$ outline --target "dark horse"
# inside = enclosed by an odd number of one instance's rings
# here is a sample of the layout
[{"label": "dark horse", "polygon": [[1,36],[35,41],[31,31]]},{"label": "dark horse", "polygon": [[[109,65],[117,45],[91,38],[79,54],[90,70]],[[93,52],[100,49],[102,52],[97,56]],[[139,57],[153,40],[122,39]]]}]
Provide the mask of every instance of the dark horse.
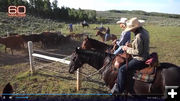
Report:
[{"label": "dark horse", "polygon": [[83,28],[85,27],[89,28],[89,24],[87,23],[81,23]]},{"label": "dark horse", "polygon": [[106,52],[104,51],[109,52],[113,51],[112,48],[113,50],[113,45],[109,45],[94,39],[87,37],[83,40],[81,47],[82,49],[95,50],[102,52]]},{"label": "dark horse", "polygon": [[[164,94],[165,90],[165,86],[180,86],[180,69],[178,66],[168,63],[160,63],[160,65],[157,70],[155,79],[151,84],[136,80],[134,80],[131,78],[127,79],[126,81],[127,87],[127,91],[132,94],[139,95],[145,94],[146,95],[157,95],[157,94],[162,96]],[[70,73],[74,73],[78,68],[82,67],[82,65],[86,63],[90,65],[98,70],[103,68],[104,69],[100,72],[102,75],[106,85],[111,89],[117,77],[117,68],[114,68],[114,58],[121,58],[122,60],[124,59],[120,56],[117,56],[103,52],[99,52],[91,50],[85,50],[78,48],[77,48],[75,52],[72,54],[71,61],[69,67],[70,67],[69,70]],[[112,62],[109,63],[106,61],[110,59]],[[121,64],[125,63],[124,62],[123,60]],[[150,86],[150,90],[149,88]]]}]

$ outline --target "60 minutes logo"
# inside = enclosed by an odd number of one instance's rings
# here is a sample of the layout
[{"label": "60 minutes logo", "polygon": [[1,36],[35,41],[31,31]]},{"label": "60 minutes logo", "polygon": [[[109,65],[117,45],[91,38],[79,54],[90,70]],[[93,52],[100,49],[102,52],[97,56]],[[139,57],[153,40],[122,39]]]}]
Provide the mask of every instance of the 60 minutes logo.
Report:
[{"label": "60 minutes logo", "polygon": [[22,17],[26,16],[26,7],[24,6],[9,6],[8,9],[8,16]]}]

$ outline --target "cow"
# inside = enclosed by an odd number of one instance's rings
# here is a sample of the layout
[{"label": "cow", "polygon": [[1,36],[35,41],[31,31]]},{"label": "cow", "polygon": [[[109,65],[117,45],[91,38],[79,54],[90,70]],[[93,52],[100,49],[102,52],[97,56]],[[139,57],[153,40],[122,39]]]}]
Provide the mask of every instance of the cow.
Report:
[{"label": "cow", "polygon": [[19,49],[24,48],[24,41],[22,37],[23,36],[17,35],[13,35],[15,36],[4,37],[0,37],[0,44],[6,45],[5,46],[5,54],[8,47],[9,48],[11,49],[11,53],[13,56],[13,49]]},{"label": "cow", "polygon": [[60,33],[52,32],[42,32],[40,35],[43,46],[46,47],[56,45],[60,43],[65,37]]},{"label": "cow", "polygon": [[36,42],[40,42],[41,40],[41,36],[38,34],[33,34],[29,35],[22,35],[23,40],[27,43],[29,41]]}]

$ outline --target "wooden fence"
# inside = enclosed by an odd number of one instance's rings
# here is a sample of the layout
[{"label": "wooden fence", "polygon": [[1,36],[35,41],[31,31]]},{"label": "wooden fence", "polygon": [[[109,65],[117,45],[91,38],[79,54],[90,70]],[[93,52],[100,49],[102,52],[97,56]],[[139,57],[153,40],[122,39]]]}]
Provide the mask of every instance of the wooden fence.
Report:
[{"label": "wooden fence", "polygon": [[[28,44],[28,48],[29,56],[30,68],[31,74],[32,76],[35,72],[35,66],[33,65],[34,61],[34,58],[39,58],[53,61],[62,63],[68,65],[70,64],[70,61],[68,60],[65,59],[67,58],[63,58],[63,59],[51,56],[50,57],[50,53],[49,55],[40,54],[41,53],[36,53],[34,49],[33,51],[33,45],[32,41],[29,41]],[[80,89],[81,84],[80,79],[81,78],[80,73],[81,70],[79,68],[77,71],[77,82],[76,83],[77,85],[76,86],[78,92]],[[47,54],[47,52],[45,53]]]}]

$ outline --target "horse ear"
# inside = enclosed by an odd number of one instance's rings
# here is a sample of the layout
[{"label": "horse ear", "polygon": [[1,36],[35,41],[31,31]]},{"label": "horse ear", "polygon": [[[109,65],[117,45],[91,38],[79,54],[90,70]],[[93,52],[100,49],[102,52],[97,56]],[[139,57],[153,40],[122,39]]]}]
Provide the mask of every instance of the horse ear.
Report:
[{"label": "horse ear", "polygon": [[86,35],[85,40],[88,40],[89,39],[88,35]]}]

